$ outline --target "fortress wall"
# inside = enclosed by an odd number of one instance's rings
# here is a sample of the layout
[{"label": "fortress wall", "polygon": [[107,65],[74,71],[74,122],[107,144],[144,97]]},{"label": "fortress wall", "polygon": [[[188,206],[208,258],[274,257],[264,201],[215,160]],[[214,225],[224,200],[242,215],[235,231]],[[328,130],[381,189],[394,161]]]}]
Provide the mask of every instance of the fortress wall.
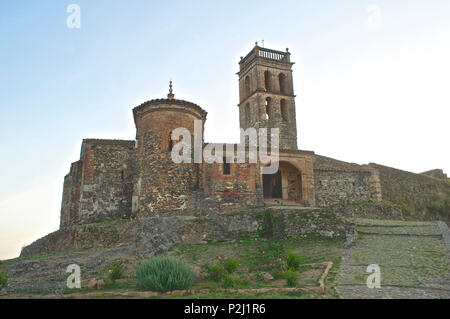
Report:
[{"label": "fortress wall", "polygon": [[369,169],[357,164],[340,161],[327,157],[316,155],[314,162],[314,171],[315,189],[316,205],[322,207],[326,206],[343,205],[361,202],[366,202],[372,199],[374,190],[372,173]]},{"label": "fortress wall", "polygon": [[435,170],[431,170],[421,173],[421,174],[433,177],[439,179],[448,179],[447,174],[444,173],[442,169],[433,169]]},{"label": "fortress wall", "polygon": [[60,227],[63,228],[69,226],[75,220],[77,220],[79,211],[81,183],[82,169],[83,161],[78,161],[73,163],[72,163],[70,171],[64,178],[63,191],[61,210]]},{"label": "fortress wall", "polygon": [[417,212],[424,214],[427,212],[427,207],[430,203],[435,195],[443,191],[445,186],[446,180],[441,180],[428,176],[409,172],[372,163],[368,164],[379,172],[382,195],[383,199],[400,204],[406,204],[412,208]]},{"label": "fortress wall", "polygon": [[83,224],[124,217],[128,217],[131,213],[131,202],[133,185],[134,163],[134,141],[106,140],[83,140],[81,159],[83,164],[82,173],[82,178],[79,214],[78,219],[73,221],[73,223]]},{"label": "fortress wall", "polygon": [[352,203],[366,202],[372,199],[371,198],[370,179],[371,173],[367,171],[352,171],[334,170],[331,169],[327,170],[314,170],[315,182],[315,187],[316,205],[320,207],[340,205],[346,205]]}]

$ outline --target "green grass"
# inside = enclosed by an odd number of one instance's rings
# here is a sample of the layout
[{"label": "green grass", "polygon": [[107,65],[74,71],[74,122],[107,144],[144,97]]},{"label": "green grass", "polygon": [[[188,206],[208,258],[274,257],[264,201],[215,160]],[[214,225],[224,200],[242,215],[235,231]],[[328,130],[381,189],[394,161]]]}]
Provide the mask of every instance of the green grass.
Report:
[{"label": "green grass", "polygon": [[101,292],[105,292],[122,290],[133,291],[138,291],[136,287],[137,285],[137,280],[135,279],[120,279],[122,280],[109,281],[105,282],[105,286],[103,289],[99,290],[90,290],[86,287],[84,287],[80,289],[66,289],[64,293],[67,294],[78,293],[82,294],[94,292],[96,291]]},{"label": "green grass", "polygon": [[[236,274],[241,284],[231,286],[235,288],[255,288],[286,287],[287,283],[278,272],[286,266],[286,253],[290,251],[300,256],[301,264],[320,263],[327,261],[333,261],[338,268],[343,248],[344,240],[327,240],[311,238],[307,239],[294,239],[272,240],[259,239],[255,240],[242,239],[232,243],[210,243],[186,245],[181,245],[171,250],[168,255],[174,255],[182,258],[192,265],[201,266],[217,263],[218,257],[225,258],[233,257],[239,259],[240,265]],[[299,267],[299,286],[317,286],[319,279],[324,271],[324,267],[303,267]],[[222,287],[221,282],[213,282],[205,279],[197,282],[193,288],[198,289],[212,289]],[[259,272],[267,272],[272,274],[276,280],[272,281],[257,280]],[[333,285],[337,270],[333,267],[330,273],[329,286]],[[252,278],[246,284],[242,285],[248,275]],[[331,297],[335,297],[334,290],[330,289]]]}]

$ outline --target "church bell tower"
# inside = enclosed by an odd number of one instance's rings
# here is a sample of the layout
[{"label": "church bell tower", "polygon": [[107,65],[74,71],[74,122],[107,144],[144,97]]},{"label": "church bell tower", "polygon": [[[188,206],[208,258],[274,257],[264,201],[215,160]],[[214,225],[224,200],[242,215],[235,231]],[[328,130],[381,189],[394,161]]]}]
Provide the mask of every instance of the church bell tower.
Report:
[{"label": "church bell tower", "polygon": [[280,150],[293,150],[297,149],[297,135],[295,101],[295,97],[293,88],[292,67],[294,63],[290,62],[290,54],[287,48],[285,52],[260,47],[257,42],[255,46],[245,57],[241,57],[239,64],[241,69],[238,73],[239,79],[239,91],[240,101],[239,105],[240,115],[240,127],[246,129],[250,127],[259,128],[279,128],[280,144]]}]

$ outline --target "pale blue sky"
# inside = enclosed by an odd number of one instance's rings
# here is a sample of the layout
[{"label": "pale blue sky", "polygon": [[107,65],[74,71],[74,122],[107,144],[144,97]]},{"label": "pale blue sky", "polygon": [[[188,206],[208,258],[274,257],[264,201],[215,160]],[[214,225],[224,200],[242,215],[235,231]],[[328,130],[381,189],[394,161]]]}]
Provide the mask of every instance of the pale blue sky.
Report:
[{"label": "pale blue sky", "polygon": [[[135,134],[131,108],[149,99],[164,97],[167,93],[169,79],[173,80],[176,97],[197,103],[209,112],[206,127],[206,142],[238,142],[238,62],[253,46],[255,41],[265,40],[265,46],[280,50],[291,49],[294,65],[299,147],[324,155],[362,164],[373,162],[416,172],[437,168],[450,172],[448,137],[450,70],[450,1],[362,1],[191,1],[107,0],[59,1],[49,0],[19,1],[0,0],[0,259],[17,256],[22,246],[58,228],[63,178],[79,155],[82,139],[87,137],[133,139]],[[81,29],[68,29],[66,8],[71,2],[81,6]],[[369,27],[367,9],[370,4],[379,5],[381,16],[379,27]]]}]

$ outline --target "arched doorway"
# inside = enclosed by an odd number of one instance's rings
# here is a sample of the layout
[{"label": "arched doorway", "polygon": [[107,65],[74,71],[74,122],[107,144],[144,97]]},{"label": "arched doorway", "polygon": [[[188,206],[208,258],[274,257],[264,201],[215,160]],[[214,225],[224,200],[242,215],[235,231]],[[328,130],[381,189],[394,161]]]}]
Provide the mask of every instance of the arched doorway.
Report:
[{"label": "arched doorway", "polygon": [[302,188],[303,184],[301,171],[296,167],[288,162],[279,162],[279,168],[276,174],[263,174],[262,177],[264,199],[273,199],[282,200],[283,203],[296,205],[300,205],[304,203],[303,192]]},{"label": "arched doorway", "polygon": [[277,173],[273,174],[263,174],[263,188],[264,198],[271,199],[282,199],[282,174],[280,170],[278,170]]}]

